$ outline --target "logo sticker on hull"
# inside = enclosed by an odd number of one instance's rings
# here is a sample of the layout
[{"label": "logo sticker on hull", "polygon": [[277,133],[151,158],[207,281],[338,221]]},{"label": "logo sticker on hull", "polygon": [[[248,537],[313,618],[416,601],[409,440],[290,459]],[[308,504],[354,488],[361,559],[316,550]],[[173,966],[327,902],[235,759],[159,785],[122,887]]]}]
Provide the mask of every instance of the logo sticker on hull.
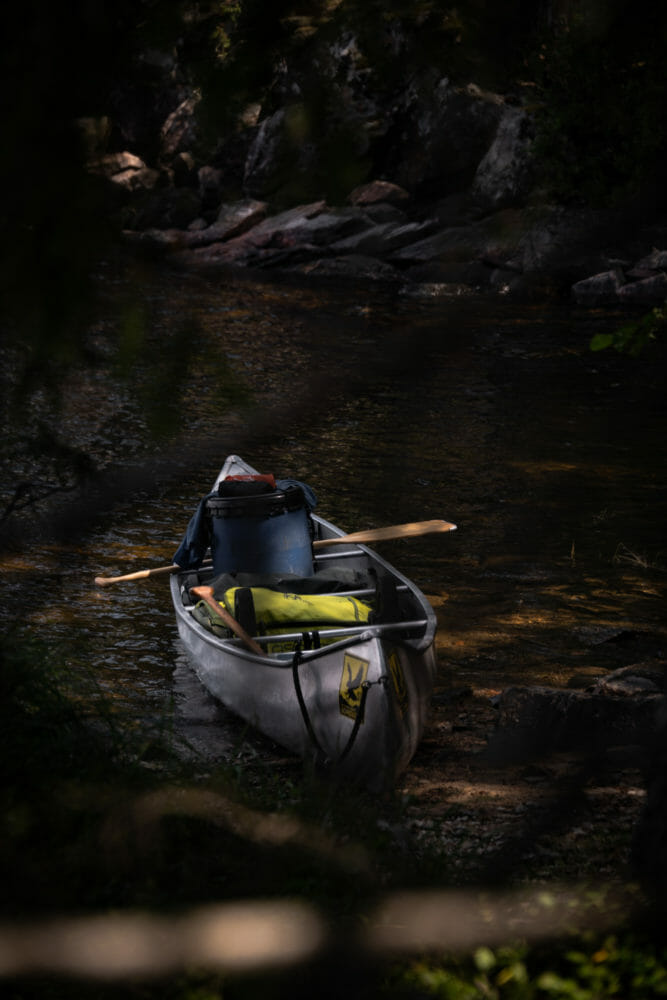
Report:
[{"label": "logo sticker on hull", "polygon": [[399,708],[402,715],[406,714],[408,703],[408,691],[403,672],[397,652],[394,649],[388,658],[388,664],[394,690]]},{"label": "logo sticker on hull", "polygon": [[342,673],[339,691],[339,708],[341,714],[355,720],[361,704],[363,687],[366,680],[369,666],[369,661],[357,657],[347,652],[344,657]]}]

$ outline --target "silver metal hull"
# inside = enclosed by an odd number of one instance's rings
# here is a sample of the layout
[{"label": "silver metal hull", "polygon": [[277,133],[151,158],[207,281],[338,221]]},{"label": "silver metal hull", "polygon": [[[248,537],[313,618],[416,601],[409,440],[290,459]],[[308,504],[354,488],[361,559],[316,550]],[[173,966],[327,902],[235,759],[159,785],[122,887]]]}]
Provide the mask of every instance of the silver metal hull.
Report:
[{"label": "silver metal hull", "polygon": [[[390,575],[403,594],[402,603],[411,612],[405,621],[340,630],[330,635],[328,645],[296,655],[290,652],[261,657],[246,649],[238,638],[219,638],[195,620],[181,584],[188,574],[173,574],[171,590],[180,636],[202,685],[231,710],[280,746],[305,758],[322,762],[340,779],[380,792],[392,787],[415,753],[424,729],[436,668],[434,641],[436,624],[434,612],[417,587],[364,545],[341,545],[322,550],[316,561],[316,573],[337,564],[366,572],[371,565]],[[344,532],[313,514],[315,538],[339,536]],[[227,474],[254,471],[234,455],[229,457],[216,483]],[[213,570],[202,569],[199,573],[200,582],[207,583]]]}]

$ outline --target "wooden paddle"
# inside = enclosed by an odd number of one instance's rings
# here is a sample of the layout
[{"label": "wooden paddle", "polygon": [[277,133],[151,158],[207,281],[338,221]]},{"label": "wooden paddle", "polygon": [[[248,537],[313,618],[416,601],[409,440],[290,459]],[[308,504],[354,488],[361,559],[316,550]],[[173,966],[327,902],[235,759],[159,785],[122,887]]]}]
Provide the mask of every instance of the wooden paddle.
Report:
[{"label": "wooden paddle", "polygon": [[232,617],[226,609],[215,600],[213,588],[206,586],[199,586],[191,589],[190,593],[206,603],[213,613],[223,620],[232,631],[241,639],[248,649],[257,655],[264,656],[268,655],[265,651],[245,630],[236,619]]},{"label": "wooden paddle", "polygon": [[313,548],[317,549],[333,545],[352,543],[363,543],[419,536],[434,533],[456,530],[456,525],[443,520],[432,520],[358,531],[354,533],[313,541]]},{"label": "wooden paddle", "polygon": [[121,582],[143,579],[156,575],[169,573],[170,574],[178,571],[182,568],[176,564],[138,571],[130,574],[114,577],[103,577],[99,576],[95,577],[95,584],[102,587]]},{"label": "wooden paddle", "polygon": [[[457,529],[455,524],[442,520],[431,520],[366,530],[325,539],[321,539],[313,541],[313,548],[318,549],[330,546],[351,543],[362,543],[420,536],[432,533],[447,532]],[[114,577],[95,577],[95,584],[101,587],[123,582],[144,579],[154,575],[178,572],[182,569],[177,565],[171,565],[136,572],[131,574]]]}]

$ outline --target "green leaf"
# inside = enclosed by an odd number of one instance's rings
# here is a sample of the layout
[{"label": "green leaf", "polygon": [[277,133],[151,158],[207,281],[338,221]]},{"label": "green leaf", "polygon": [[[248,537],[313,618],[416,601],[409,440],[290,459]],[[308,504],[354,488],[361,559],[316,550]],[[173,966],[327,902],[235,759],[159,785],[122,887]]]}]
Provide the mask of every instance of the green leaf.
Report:
[{"label": "green leaf", "polygon": [[607,348],[612,345],[614,338],[612,334],[606,334],[598,333],[590,340],[590,347],[591,351],[599,351]]},{"label": "green leaf", "polygon": [[489,971],[496,963],[496,959],[492,950],[486,946],[482,946],[477,948],[474,954],[474,959],[476,967],[481,971]]}]

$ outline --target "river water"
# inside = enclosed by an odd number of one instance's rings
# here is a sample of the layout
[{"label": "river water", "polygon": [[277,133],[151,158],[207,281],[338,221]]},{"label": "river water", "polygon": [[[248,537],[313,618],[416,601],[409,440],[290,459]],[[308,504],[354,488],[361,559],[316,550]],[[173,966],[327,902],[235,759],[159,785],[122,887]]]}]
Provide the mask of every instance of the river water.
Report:
[{"label": "river water", "polygon": [[[208,758],[226,758],[240,751],[270,755],[274,750],[250,735],[201,689],[179,645],[165,577],[102,589],[94,586],[95,575],[113,575],[169,563],[197,500],[209,489],[227,453],[239,453],[260,470],[308,481],[319,497],[318,512],[347,530],[441,517],[458,524],[456,533],[385,544],[381,551],[429,595],[439,616],[440,688],[469,685],[492,693],[516,681],[565,684],[574,672],[600,670],[665,654],[667,467],[665,460],[665,345],[653,345],[638,359],[589,352],[592,333],[616,328],[624,317],[611,313],[577,310],[568,303],[447,295],[415,297],[399,289],[297,284],[236,276],[175,273],[163,265],[131,271],[100,267],[101,306],[89,338],[98,360],[94,371],[76,370],[67,386],[61,432],[70,444],[94,451],[107,476],[108,495],[91,521],[85,501],[73,504],[68,533],[33,537],[29,548],[4,556],[2,580],[4,615],[48,642],[106,704],[139,731],[167,730]],[[125,380],[112,360],[120,328]],[[151,350],[134,353],[132,335]]]}]

